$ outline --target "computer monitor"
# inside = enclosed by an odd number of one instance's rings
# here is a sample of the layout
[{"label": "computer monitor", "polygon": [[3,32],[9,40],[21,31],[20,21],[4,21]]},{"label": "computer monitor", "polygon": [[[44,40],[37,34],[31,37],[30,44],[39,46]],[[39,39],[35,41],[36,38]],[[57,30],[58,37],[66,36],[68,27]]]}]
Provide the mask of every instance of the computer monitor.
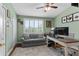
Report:
[{"label": "computer monitor", "polygon": [[68,36],[69,34],[69,28],[67,27],[57,27],[54,29],[54,33],[53,36],[55,37],[57,35],[63,35]]}]

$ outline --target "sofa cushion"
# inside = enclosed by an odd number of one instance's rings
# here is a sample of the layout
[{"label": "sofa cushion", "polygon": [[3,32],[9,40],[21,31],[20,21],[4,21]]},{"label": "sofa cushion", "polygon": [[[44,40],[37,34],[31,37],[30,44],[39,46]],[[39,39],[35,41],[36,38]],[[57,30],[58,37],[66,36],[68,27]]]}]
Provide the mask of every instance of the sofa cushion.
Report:
[{"label": "sofa cushion", "polygon": [[46,44],[46,40],[43,39],[43,38],[40,38],[36,39],[24,40],[22,43],[22,47],[26,47],[37,46]]}]

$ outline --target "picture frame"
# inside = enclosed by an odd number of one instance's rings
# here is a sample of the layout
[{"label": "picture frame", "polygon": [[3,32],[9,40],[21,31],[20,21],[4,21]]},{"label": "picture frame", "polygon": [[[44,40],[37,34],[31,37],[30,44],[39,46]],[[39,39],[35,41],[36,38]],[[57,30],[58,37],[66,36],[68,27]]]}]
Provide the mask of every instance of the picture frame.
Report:
[{"label": "picture frame", "polygon": [[51,21],[46,21],[46,27],[51,28]]},{"label": "picture frame", "polygon": [[66,20],[68,21],[66,22],[72,22],[73,20],[73,14],[69,15],[68,15]]},{"label": "picture frame", "polygon": [[65,17],[62,17],[62,23],[66,23],[67,22],[66,18],[67,19],[66,15]]},{"label": "picture frame", "polygon": [[79,21],[79,12],[77,12],[73,14],[73,21]]},{"label": "picture frame", "polygon": [[7,14],[6,14],[9,19],[10,17],[10,12],[7,8]]}]

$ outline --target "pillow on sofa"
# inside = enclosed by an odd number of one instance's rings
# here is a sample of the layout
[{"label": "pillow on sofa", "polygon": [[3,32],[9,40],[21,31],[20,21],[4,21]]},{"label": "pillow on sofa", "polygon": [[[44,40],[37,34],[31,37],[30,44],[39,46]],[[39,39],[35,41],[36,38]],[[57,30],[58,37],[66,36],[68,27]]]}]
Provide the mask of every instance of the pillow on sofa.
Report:
[{"label": "pillow on sofa", "polygon": [[38,38],[38,34],[30,34],[29,37],[35,39],[33,38]]},{"label": "pillow on sofa", "polygon": [[29,35],[28,34],[24,34],[24,39],[26,39],[24,40],[29,39]]},{"label": "pillow on sofa", "polygon": [[42,34],[38,34],[39,36],[39,38],[43,38],[44,35]]}]

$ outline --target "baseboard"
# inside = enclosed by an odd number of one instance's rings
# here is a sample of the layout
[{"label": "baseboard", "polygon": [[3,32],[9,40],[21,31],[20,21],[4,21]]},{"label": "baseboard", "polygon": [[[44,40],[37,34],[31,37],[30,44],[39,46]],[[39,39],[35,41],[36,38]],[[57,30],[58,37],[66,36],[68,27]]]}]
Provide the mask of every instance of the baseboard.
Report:
[{"label": "baseboard", "polygon": [[16,43],[9,51],[6,56],[11,56],[11,55],[15,49],[16,47]]},{"label": "baseboard", "polygon": [[17,43],[12,47],[14,48],[11,48],[7,55],[7,56],[11,56],[14,51],[16,47],[21,47],[21,43]]}]

